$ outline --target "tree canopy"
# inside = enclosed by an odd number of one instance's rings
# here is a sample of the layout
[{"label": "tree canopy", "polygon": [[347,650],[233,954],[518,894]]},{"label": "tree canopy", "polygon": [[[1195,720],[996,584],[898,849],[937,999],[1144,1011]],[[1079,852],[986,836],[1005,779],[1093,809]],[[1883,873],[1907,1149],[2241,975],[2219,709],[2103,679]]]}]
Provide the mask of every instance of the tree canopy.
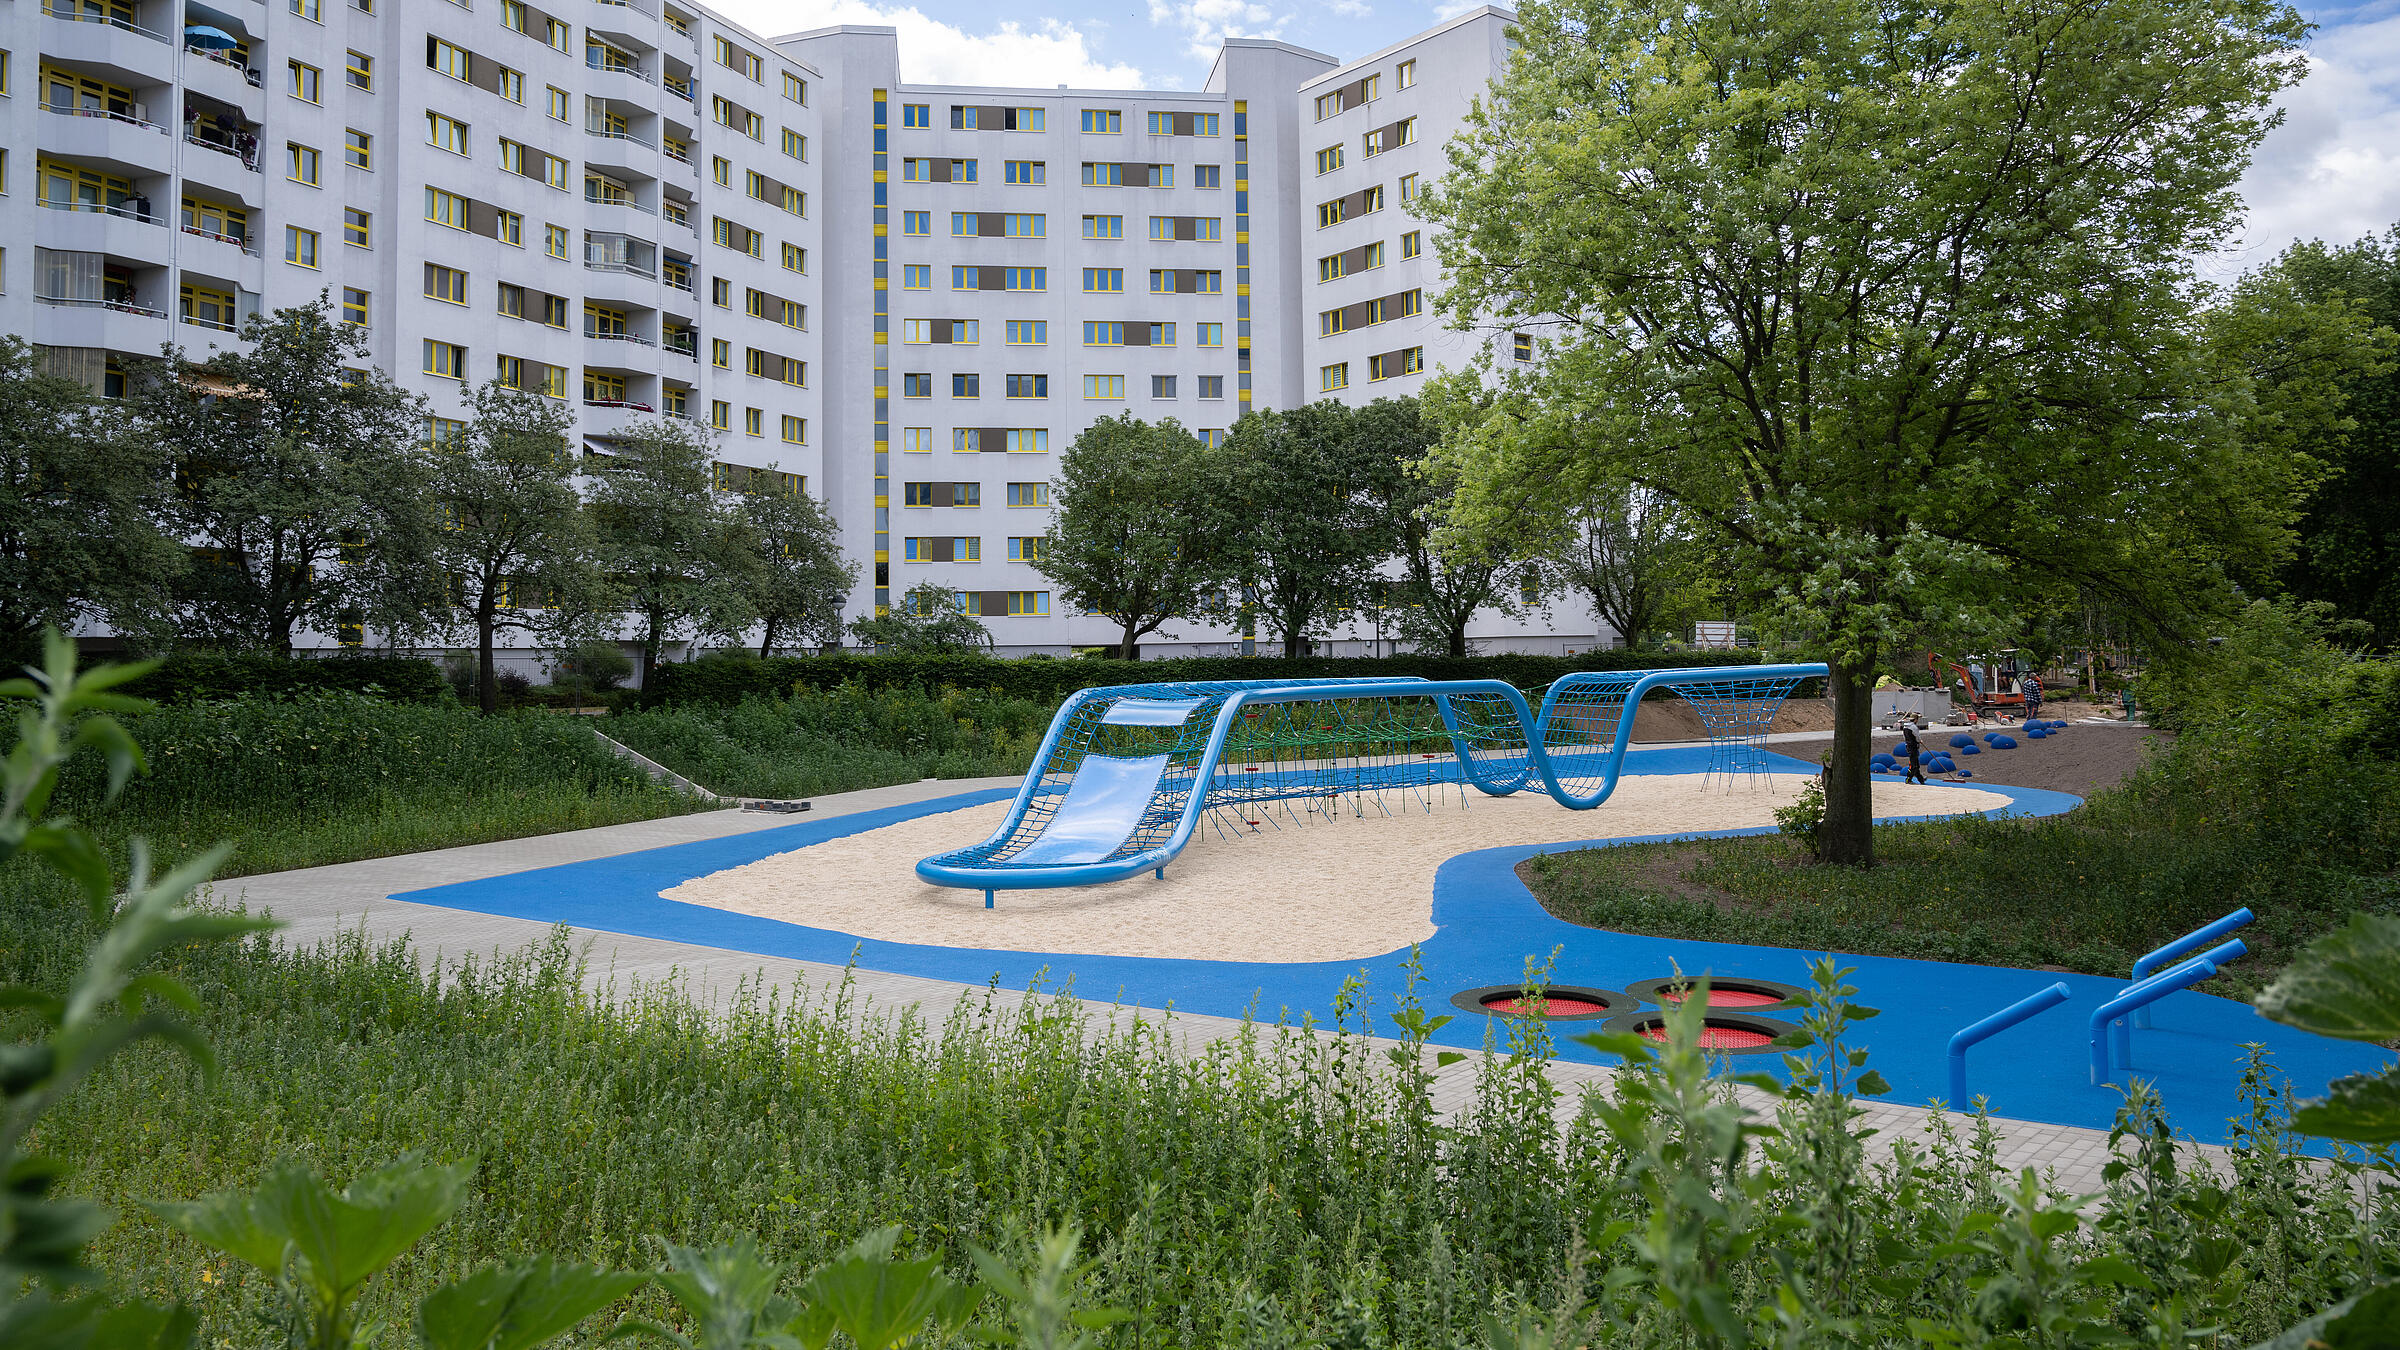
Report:
[{"label": "tree canopy", "polygon": [[837,524],[822,503],[795,486],[791,491],[771,490],[762,485],[783,481],[772,469],[750,476],[751,489],[743,493],[737,508],[757,549],[758,567],[750,577],[749,607],[761,627],[760,656],[772,656],[780,640],[823,645],[839,644],[843,631],[842,607],[859,574],[859,566],[843,557]]},{"label": "tree canopy", "polygon": [[[1492,374],[1493,414],[1446,441],[1436,470],[1458,486],[1450,520],[1460,534],[1559,536],[1570,505],[1617,484],[1654,492],[1719,540],[1817,633],[1838,709],[1820,850],[1835,861],[1870,861],[1867,691],[1885,651],[1920,632],[2005,610],[2011,570],[2044,571],[2105,592],[2163,622],[2222,593],[2228,557],[2271,557],[2282,549],[2292,472],[2235,434],[2255,402],[2250,357],[2296,313],[2263,310],[2258,328],[2211,327],[2190,264],[2237,220],[2236,184],[2300,63],[2304,23],[2271,0],[2108,0],[2092,5],[1957,0],[1940,6],[1785,0],[1746,4],[1535,0],[1520,11],[1520,51],[1449,151],[1450,171],[1420,209],[1443,225],[1444,313],[1538,336],[1537,361]],[[2331,348],[2355,348],[2362,329],[2323,314]]]},{"label": "tree canopy", "polygon": [[757,544],[744,520],[712,491],[710,440],[687,422],[657,418],[636,425],[614,443],[614,453],[586,462],[594,481],[589,503],[597,535],[599,559],[634,622],[641,645],[641,676],[646,685],[664,644],[689,637],[738,633],[752,619],[749,598],[760,564]]},{"label": "tree canopy", "polygon": [[1239,540],[1233,560],[1246,602],[1289,657],[1305,655],[1307,638],[1326,632],[1373,593],[1378,565],[1389,557],[1395,542],[1394,523],[1375,497],[1395,466],[1381,445],[1359,434],[1360,412],[1332,400],[1299,407],[1246,413],[1229,432],[1225,448]]},{"label": "tree canopy", "polygon": [[1134,657],[1139,639],[1172,621],[1222,607],[1222,590],[1237,574],[1238,523],[1228,501],[1226,456],[1171,420],[1150,424],[1127,413],[1093,423],[1066,449],[1054,487],[1056,517],[1035,568],[1057,585],[1067,603],[1111,617],[1120,627],[1120,655]]}]

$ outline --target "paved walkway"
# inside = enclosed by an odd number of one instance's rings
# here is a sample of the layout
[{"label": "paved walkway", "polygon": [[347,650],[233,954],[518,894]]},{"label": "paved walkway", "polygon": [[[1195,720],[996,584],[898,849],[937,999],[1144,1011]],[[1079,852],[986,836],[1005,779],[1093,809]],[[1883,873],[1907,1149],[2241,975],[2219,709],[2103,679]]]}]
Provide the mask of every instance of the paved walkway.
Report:
[{"label": "paved walkway", "polygon": [[[785,826],[805,817],[739,810],[716,810],[678,817],[227,880],[215,886],[216,898],[270,911],[286,923],[281,940],[306,947],[353,929],[376,941],[409,936],[424,960],[520,950],[547,938],[550,925],[530,920],[479,914],[390,899],[392,894]],[[919,1007],[927,1024],[938,1027],[961,998],[984,998],[986,988],[594,930],[577,930],[577,939],[588,946],[593,982],[660,982],[674,978],[704,1001],[723,998],[741,985],[824,986],[848,977],[871,1008]],[[2029,1166],[2055,1174],[2058,1184],[2074,1191],[2097,1191],[2108,1155],[2104,1131],[2005,1119],[1995,1122],[2002,1137],[2000,1162],[2011,1169]],[[1018,778],[922,782],[815,799],[811,815],[819,818],[912,803],[974,790],[1014,787]],[[1880,1130],[1875,1147],[1920,1133],[1929,1112],[1921,1108],[1862,1102],[1866,1123]],[[1436,1108],[1455,1112],[1471,1100],[1475,1064],[1472,1057],[1437,1074],[1434,1093]],[[1233,1019],[1176,1012],[1172,1019],[1186,1046],[1239,1035],[1245,1024]],[[1565,1092],[1561,1116],[1572,1114],[1577,1087],[1615,1072],[1607,1067],[1553,1061],[1549,1071]],[[1119,1021],[1160,1011],[1094,1004],[1095,1014]],[[1745,1088],[1737,1094],[1756,1105],[1768,1099]],[[1026,994],[1002,993],[1012,1003]]]}]

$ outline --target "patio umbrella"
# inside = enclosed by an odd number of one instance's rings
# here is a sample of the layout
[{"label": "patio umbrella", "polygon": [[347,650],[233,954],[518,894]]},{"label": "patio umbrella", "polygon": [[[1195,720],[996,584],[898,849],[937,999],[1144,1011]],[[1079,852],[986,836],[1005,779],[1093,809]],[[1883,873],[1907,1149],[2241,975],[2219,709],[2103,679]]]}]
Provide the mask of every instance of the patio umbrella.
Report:
[{"label": "patio umbrella", "polygon": [[187,46],[205,49],[231,49],[241,45],[240,40],[220,28],[196,25],[186,27],[184,35]]}]

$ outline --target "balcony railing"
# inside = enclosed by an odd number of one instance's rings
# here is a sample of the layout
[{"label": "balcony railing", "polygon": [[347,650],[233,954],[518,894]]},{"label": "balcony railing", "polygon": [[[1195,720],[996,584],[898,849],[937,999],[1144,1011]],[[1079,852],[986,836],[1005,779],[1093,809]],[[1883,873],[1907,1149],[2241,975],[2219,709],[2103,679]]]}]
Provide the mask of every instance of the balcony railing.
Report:
[{"label": "balcony railing", "polygon": [[695,91],[691,82],[671,75],[664,75],[661,79],[662,88],[688,101],[696,102]]},{"label": "balcony railing", "polygon": [[116,16],[108,14],[91,14],[58,10],[45,5],[43,11],[45,16],[71,21],[103,24],[163,43],[171,42],[166,34],[136,25]]},{"label": "balcony railing", "polygon": [[586,327],[585,336],[592,340],[623,342],[648,347],[657,346],[650,340],[641,336],[625,332],[616,332]]},{"label": "balcony railing", "polygon": [[645,83],[656,83],[654,77],[637,66],[620,63],[587,59],[587,68],[594,71],[621,75]]},{"label": "balcony railing", "polygon": [[102,108],[88,108],[70,104],[60,104],[45,101],[39,105],[44,111],[62,115],[108,120],[165,135],[167,130],[164,126],[124,113]]},{"label": "balcony railing", "polygon": [[181,227],[183,233],[214,241],[232,244],[244,253],[258,257],[262,251],[256,239],[214,231],[191,225],[185,225]]},{"label": "balcony railing", "polygon": [[689,293],[694,293],[694,284],[692,279],[688,274],[681,277],[670,274],[663,279],[663,284],[670,288]]},{"label": "balcony railing", "polygon": [[671,340],[661,343],[661,350],[679,355],[696,361],[698,356],[696,340],[689,342],[679,342]]},{"label": "balcony railing", "polygon": [[263,86],[263,80],[260,70],[247,65],[226,51],[202,47],[187,43],[184,48],[186,53],[204,58],[240,72],[247,83],[253,86]]},{"label": "balcony railing", "polygon": [[209,319],[186,313],[180,318],[183,323],[230,333],[238,332],[238,326],[231,322]]},{"label": "balcony railing", "polygon": [[162,319],[167,318],[166,311],[142,306],[129,301],[88,298],[43,296],[37,293],[36,300],[40,303],[53,306],[100,309],[146,317]]},{"label": "balcony railing", "polygon": [[635,3],[630,0],[596,0],[596,3],[615,8],[625,8],[649,17],[656,17],[652,10],[643,5]]},{"label": "balcony railing", "polygon": [[655,271],[642,264],[621,259],[611,259],[587,256],[584,264],[588,270],[632,275],[648,279],[655,279]]},{"label": "balcony railing", "polygon": [[589,407],[609,409],[620,409],[648,414],[655,413],[656,409],[649,404],[619,399],[596,399],[588,397],[582,400],[584,406]]},{"label": "balcony railing", "polygon": [[621,207],[645,214],[656,215],[656,211],[652,208],[634,201],[631,197],[612,197],[595,195],[587,192],[584,199],[590,205]]},{"label": "balcony railing", "polygon": [[688,148],[679,148],[674,145],[668,145],[664,147],[663,152],[667,157],[688,165],[692,164],[693,160]]},{"label": "balcony railing", "polygon": [[157,214],[138,210],[130,206],[78,201],[65,201],[43,198],[37,200],[37,206],[47,209],[86,212],[111,215],[145,224],[156,225],[162,223]]},{"label": "balcony railing", "polygon": [[237,146],[206,138],[188,129],[184,141],[189,144],[237,159],[245,168],[255,172],[260,168],[256,152],[246,153]]},{"label": "balcony railing", "polygon": [[627,142],[649,149],[656,149],[655,143],[649,139],[635,133],[614,131],[587,127],[587,134],[591,136]]}]

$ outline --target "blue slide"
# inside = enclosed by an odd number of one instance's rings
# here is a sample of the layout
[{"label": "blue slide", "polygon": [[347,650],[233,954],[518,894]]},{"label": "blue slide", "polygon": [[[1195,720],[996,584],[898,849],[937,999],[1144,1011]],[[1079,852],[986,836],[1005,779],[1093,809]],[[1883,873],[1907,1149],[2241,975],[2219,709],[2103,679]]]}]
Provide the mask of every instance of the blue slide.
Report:
[{"label": "blue slide", "polygon": [[[1003,823],[984,842],[918,862],[917,875],[933,884],[983,890],[988,908],[996,890],[1082,886],[1165,872],[1209,809],[1352,793],[1468,784],[1497,797],[1533,786],[1573,809],[1596,807],[1614,790],[1630,740],[1634,705],[1652,688],[1674,688],[1698,710],[1714,741],[1730,751],[1751,750],[1786,697],[1802,680],[1827,674],[1822,664],[1574,674],[1551,686],[1537,721],[1520,690],[1499,680],[1431,681],[1410,677],[1126,685],[1078,691],[1059,710]],[[1436,717],[1393,717],[1398,708],[1421,714],[1428,706]]]}]

